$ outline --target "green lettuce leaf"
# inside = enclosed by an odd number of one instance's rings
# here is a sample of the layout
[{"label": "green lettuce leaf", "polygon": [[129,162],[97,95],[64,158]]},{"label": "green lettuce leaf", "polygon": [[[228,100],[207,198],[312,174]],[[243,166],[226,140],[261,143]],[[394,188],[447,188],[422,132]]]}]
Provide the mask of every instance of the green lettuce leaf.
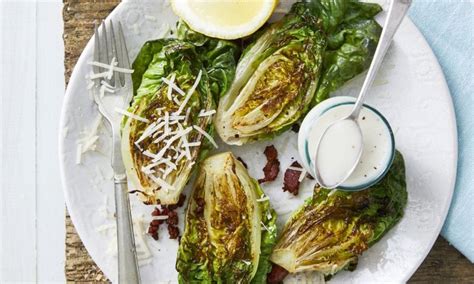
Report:
[{"label": "green lettuce leaf", "polygon": [[355,0],[326,0],[316,1],[311,2],[313,5],[314,13],[317,13],[322,21],[324,29],[327,33],[327,38],[328,44],[325,52],[323,64],[324,65],[320,82],[316,95],[313,101],[314,105],[328,98],[330,94],[336,90],[348,81],[368,68],[372,60],[382,29],[373,18],[382,10],[379,5],[370,3],[362,3]]},{"label": "green lettuce leaf", "polygon": [[177,34],[177,38],[189,42],[196,46],[196,50],[200,57],[208,74],[210,83],[210,87],[216,102],[227,92],[234,78],[238,57],[240,53],[240,48],[234,43],[230,41],[213,38],[211,38],[192,30],[183,20],[178,23]]}]

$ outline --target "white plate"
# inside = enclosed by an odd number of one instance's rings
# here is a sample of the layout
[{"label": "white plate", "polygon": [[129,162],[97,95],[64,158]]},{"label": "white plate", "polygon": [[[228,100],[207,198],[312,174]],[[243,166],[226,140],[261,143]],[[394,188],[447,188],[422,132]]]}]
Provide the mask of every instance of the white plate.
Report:
[{"label": "white plate", "polygon": [[[457,155],[457,138],[455,118],[451,98],[443,74],[433,53],[421,34],[408,18],[402,23],[367,102],[381,111],[391,124],[395,134],[397,148],[405,155],[409,199],[404,218],[388,234],[361,257],[356,272],[341,272],[330,282],[404,282],[411,276],[428,253],[440,231],[449,207],[455,182]],[[116,258],[114,254],[115,238],[112,172],[109,161],[109,136],[106,128],[102,127],[97,151],[85,153],[81,164],[76,164],[77,139],[94,124],[98,116],[94,103],[88,94],[86,76],[90,71],[90,66],[86,63],[92,59],[92,46],[90,41],[78,62],[71,78],[62,110],[60,144],[61,172],[68,210],[79,234],[90,255],[107,276],[114,281],[117,277]],[[311,194],[313,183],[307,180],[303,181],[299,196],[293,198],[281,190],[283,173],[293,159],[298,159],[295,133],[289,131],[271,142],[229,148],[238,156],[242,157],[250,167],[250,174],[257,178],[261,178],[264,161],[263,150],[265,145],[274,144],[280,153],[281,169],[278,179],[264,186],[264,190],[270,197],[273,205],[281,216],[279,223],[282,224],[292,210],[302,203],[303,199]],[[136,220],[137,240],[142,264],[140,270],[143,283],[167,281],[176,282],[175,264],[177,241],[169,239],[164,226],[160,229],[160,241],[155,241],[145,234],[153,206],[144,206],[132,195],[133,216]],[[108,18],[121,21],[124,25],[131,58],[135,57],[145,40],[161,37],[165,33],[163,23],[173,27],[176,19],[168,4],[162,1],[150,2],[128,2],[119,5]],[[359,76],[342,89],[349,94],[356,95],[363,79]],[[181,213],[180,225],[184,222]],[[219,150],[230,149],[222,146]]]}]

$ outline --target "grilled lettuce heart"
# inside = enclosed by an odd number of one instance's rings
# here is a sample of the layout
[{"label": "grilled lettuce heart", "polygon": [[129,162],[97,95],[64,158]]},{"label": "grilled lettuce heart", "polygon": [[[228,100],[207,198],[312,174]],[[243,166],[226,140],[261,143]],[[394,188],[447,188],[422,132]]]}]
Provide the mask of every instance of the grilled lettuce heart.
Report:
[{"label": "grilled lettuce heart", "polygon": [[268,259],[276,238],[276,214],[270,206],[268,199],[261,199],[264,195],[257,181],[250,177],[245,167],[229,151],[210,157],[203,161],[187,208],[185,230],[180,242],[176,267],[179,273],[179,283],[264,283],[271,266]]}]

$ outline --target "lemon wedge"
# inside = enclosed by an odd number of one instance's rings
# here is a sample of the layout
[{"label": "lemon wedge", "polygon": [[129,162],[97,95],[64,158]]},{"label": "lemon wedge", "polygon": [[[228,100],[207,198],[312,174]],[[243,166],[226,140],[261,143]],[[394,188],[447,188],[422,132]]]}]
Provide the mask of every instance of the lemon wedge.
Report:
[{"label": "lemon wedge", "polygon": [[194,30],[209,36],[224,39],[237,39],[252,34],[257,30],[268,20],[277,4],[278,0],[171,0],[172,7],[175,13],[180,17]]}]

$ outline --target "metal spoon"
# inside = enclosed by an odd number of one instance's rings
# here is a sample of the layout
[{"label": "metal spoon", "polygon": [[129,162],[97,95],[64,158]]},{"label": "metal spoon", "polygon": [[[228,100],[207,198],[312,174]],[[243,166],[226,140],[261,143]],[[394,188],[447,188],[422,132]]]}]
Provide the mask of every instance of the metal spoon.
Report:
[{"label": "metal spoon", "polygon": [[[363,145],[363,136],[358,122],[358,118],[363,105],[364,99],[373,82],[389,46],[401,22],[404,18],[411,4],[412,0],[392,0],[379,42],[366,77],[356,102],[351,113],[347,116],[330,124],[325,130],[321,136],[316,147],[315,166],[316,180],[321,186],[330,189],[335,188],[349,178],[357,166],[362,155]],[[329,137],[330,132],[334,131],[338,128],[334,126],[340,126],[345,123],[351,123],[355,125],[358,130],[358,139],[361,139],[356,144],[361,145],[358,150],[357,158],[352,166],[347,170],[347,174],[340,180],[329,185],[322,177],[321,178],[319,164],[317,159],[319,155],[320,147],[325,138]]]}]

